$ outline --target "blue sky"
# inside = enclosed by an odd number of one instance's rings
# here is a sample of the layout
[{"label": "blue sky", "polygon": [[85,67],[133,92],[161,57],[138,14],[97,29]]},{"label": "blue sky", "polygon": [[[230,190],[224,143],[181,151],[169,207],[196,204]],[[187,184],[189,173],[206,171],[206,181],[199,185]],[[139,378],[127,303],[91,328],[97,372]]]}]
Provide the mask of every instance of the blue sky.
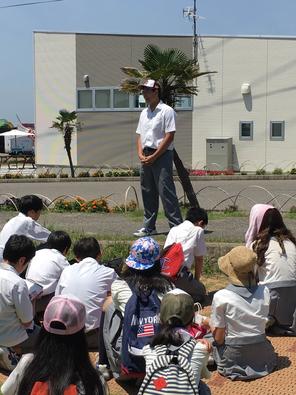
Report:
[{"label": "blue sky", "polygon": [[[24,122],[34,121],[33,64],[33,30],[107,33],[144,34],[192,34],[192,24],[181,15],[184,7],[193,5],[193,0],[90,0],[65,0],[60,2],[30,6],[10,8],[0,8],[0,46],[1,50],[0,67],[0,118],[6,118],[14,122],[16,112]],[[198,24],[200,34],[253,35],[296,35],[295,28],[296,0],[197,0],[199,15],[204,16],[206,20],[200,20]],[[24,3],[35,0],[0,0],[0,6]]]}]

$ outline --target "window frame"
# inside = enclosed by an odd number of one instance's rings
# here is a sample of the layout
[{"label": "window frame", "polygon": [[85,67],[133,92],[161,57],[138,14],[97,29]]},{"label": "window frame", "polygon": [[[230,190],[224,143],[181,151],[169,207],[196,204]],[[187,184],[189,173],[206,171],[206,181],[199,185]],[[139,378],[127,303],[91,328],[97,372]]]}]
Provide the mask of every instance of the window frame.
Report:
[{"label": "window frame", "polygon": [[[254,130],[254,121],[251,121],[247,120],[249,121],[239,121],[239,140],[242,141],[251,141],[253,140]],[[242,125],[244,124],[250,124],[250,136],[247,137],[242,135]]]},{"label": "window frame", "polygon": [[[284,141],[285,139],[285,121],[270,121],[270,141]],[[272,127],[274,124],[278,124],[282,125],[282,131],[281,136],[272,136]]]}]

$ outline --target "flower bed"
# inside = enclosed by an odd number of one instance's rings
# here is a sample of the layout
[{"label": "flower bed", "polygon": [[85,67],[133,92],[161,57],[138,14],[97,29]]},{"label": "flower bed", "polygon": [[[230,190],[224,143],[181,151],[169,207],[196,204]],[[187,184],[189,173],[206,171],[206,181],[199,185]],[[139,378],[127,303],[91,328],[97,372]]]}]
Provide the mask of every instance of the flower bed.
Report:
[{"label": "flower bed", "polygon": [[204,176],[225,175],[233,175],[235,174],[233,170],[229,169],[225,170],[192,170],[190,171],[190,175],[200,176]]}]

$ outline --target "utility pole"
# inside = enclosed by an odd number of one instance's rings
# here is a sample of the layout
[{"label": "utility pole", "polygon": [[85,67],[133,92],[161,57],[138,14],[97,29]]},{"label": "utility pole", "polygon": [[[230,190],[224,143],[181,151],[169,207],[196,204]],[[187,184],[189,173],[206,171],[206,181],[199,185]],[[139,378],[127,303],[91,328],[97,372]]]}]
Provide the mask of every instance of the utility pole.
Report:
[{"label": "utility pole", "polygon": [[199,18],[197,14],[197,0],[194,0],[193,7],[187,7],[183,9],[183,16],[188,18],[190,21],[192,18],[193,24],[193,58],[197,64],[198,60],[198,45],[197,26],[197,19]]},{"label": "utility pole", "polygon": [[198,61],[198,47],[197,28],[197,11],[196,0],[194,0],[193,15],[193,52],[195,63],[199,62]]}]

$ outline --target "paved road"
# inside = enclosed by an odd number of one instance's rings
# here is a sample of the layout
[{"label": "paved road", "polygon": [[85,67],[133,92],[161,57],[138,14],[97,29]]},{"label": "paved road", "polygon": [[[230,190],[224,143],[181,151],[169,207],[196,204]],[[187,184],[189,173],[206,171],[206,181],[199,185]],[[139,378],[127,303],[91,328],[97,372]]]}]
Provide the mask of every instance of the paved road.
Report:
[{"label": "paved road", "polygon": [[[198,193],[199,204],[207,209],[217,208],[222,209],[235,203],[240,209],[247,210],[255,203],[273,202],[278,207],[283,206],[283,210],[289,210],[292,205],[296,206],[296,180],[231,180],[226,178],[225,180],[203,180],[193,181],[194,190]],[[27,183],[0,183],[0,194],[6,193],[10,193],[18,197],[27,194],[33,193],[42,194],[52,199],[62,195],[78,195],[88,199],[111,195],[109,198],[121,205],[124,202],[126,190],[130,186],[134,187],[139,198],[140,207],[142,205],[141,194],[138,180],[117,181],[105,181],[97,181],[82,182],[49,182]],[[182,199],[183,191],[179,182],[176,182],[178,196]],[[129,191],[128,200],[134,198],[133,190]],[[235,202],[235,196],[239,196],[238,197]]]},{"label": "paved road", "polygon": [[[134,240],[133,232],[142,226],[142,222],[141,218],[134,218],[119,214],[94,214],[72,213],[48,213],[44,212],[39,220],[44,226],[71,231],[94,234],[98,235],[100,239],[123,239]],[[248,217],[229,217],[224,219],[212,220],[208,223],[206,238],[207,242],[239,242],[243,243],[245,232],[248,226]],[[13,212],[0,212],[0,230],[8,219],[16,214]],[[168,232],[168,225],[166,219],[159,219],[157,223],[158,231],[163,232]],[[290,220],[286,219],[285,222],[294,234],[296,234],[296,220]],[[163,241],[165,236],[156,237],[159,241]]]}]

